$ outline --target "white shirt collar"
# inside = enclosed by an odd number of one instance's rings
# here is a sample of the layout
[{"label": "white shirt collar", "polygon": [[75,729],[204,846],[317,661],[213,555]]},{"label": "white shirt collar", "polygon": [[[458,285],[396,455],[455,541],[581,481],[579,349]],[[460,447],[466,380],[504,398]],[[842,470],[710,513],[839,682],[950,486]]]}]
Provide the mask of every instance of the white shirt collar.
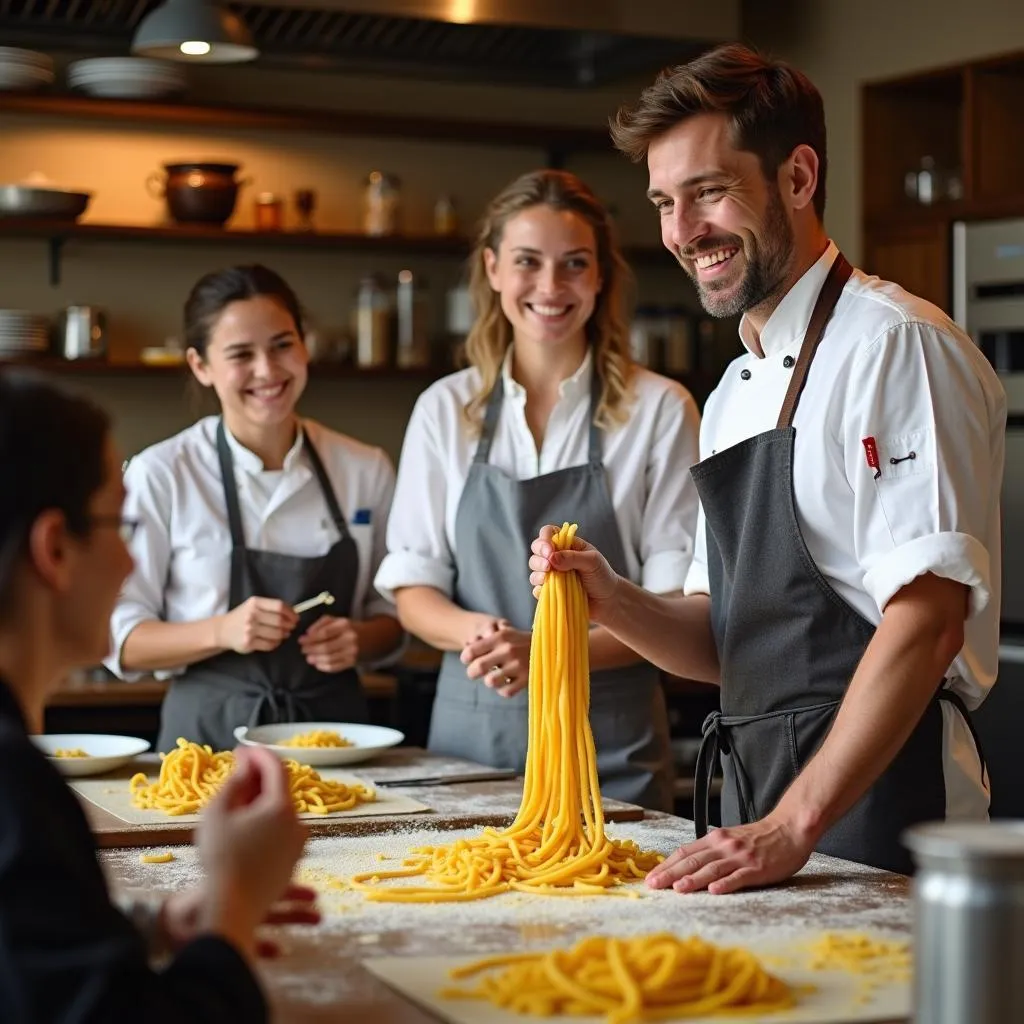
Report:
[{"label": "white shirt collar", "polygon": [[739,336],[745,347],[754,355],[758,355],[758,341],[765,357],[800,344],[806,331],[818,295],[828,273],[838,254],[838,249],[834,242],[830,241],[824,253],[801,277],[784,296],[770,316],[759,336],[745,313],[739,325]]},{"label": "white shirt collar", "polygon": [[[593,347],[588,345],[584,359],[578,369],[571,376],[559,382],[559,398],[574,398],[584,392],[589,393],[591,378],[591,368],[593,360]],[[509,344],[502,363],[501,373],[504,384],[505,396],[525,398],[526,392],[524,387],[512,377],[513,345]]]},{"label": "white shirt collar", "polygon": [[[234,436],[225,423],[225,434],[235,465],[247,474],[256,475],[265,472],[266,468],[260,457],[243,445]],[[305,427],[299,419],[296,439],[284,458],[282,469],[286,472],[292,470],[296,465],[303,448]]]}]

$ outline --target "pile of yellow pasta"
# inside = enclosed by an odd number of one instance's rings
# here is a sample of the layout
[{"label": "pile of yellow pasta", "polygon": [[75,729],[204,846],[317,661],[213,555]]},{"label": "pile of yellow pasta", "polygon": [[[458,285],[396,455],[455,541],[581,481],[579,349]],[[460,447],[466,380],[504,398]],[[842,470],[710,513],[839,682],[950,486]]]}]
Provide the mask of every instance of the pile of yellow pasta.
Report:
[{"label": "pile of yellow pasta", "polygon": [[875,939],[865,933],[844,933],[830,932],[822,935],[809,948],[811,970],[841,970],[883,981],[907,981],[911,978],[913,963],[912,947],[908,941]]},{"label": "pile of yellow pasta", "polygon": [[[152,783],[144,773],[135,774],[129,782],[133,804],[138,808],[160,810],[173,817],[195,813],[212,798],[236,766],[233,752],[215,752],[207,745],[201,745],[179,738],[176,749],[163,756],[158,780]],[[368,788],[324,779],[311,767],[292,760],[285,760],[291,794],[297,813],[327,814],[351,809],[358,804],[375,801],[375,794]]]},{"label": "pile of yellow pasta", "polygon": [[80,748],[59,748],[54,751],[52,756],[58,758],[86,758],[91,756],[84,750]]},{"label": "pile of yellow pasta", "polygon": [[[589,626],[586,596],[576,572],[551,572],[542,587],[532,633],[529,678],[529,727],[523,798],[516,819],[506,830],[485,829],[481,836],[446,846],[416,848],[402,869],[354,874],[350,883],[372,900],[414,902],[479,899],[512,889],[549,894],[598,894],[622,883],[639,879],[663,859],[660,854],[641,851],[634,842],[613,840],[606,836],[597,775],[595,746],[589,720]],[[380,879],[423,875],[430,886],[380,887]],[[570,548],[577,528],[566,523],[552,541],[556,549]]]},{"label": "pile of yellow pasta", "polygon": [[276,745],[285,747],[308,748],[341,748],[353,746],[352,742],[341,736],[336,730],[312,730],[305,733],[298,734]]},{"label": "pile of yellow pasta", "polygon": [[438,993],[442,998],[486,1000],[514,1012],[539,1016],[604,1016],[609,1024],[722,1014],[746,1015],[784,1010],[795,1005],[795,994],[785,982],[765,971],[755,956],[745,949],[717,947],[696,937],[680,938],[670,934],[655,934],[628,939],[587,937],[569,949],[491,957],[450,971],[451,978],[458,980],[489,971],[474,989],[448,988]]}]

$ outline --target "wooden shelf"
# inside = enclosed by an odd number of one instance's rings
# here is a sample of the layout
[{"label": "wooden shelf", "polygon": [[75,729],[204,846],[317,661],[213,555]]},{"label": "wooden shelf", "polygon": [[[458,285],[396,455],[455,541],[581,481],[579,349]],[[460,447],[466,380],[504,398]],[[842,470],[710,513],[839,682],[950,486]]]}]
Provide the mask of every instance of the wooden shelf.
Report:
[{"label": "wooden shelf", "polygon": [[[50,356],[28,357],[17,359],[0,359],[0,367],[14,367],[38,370],[59,375],[74,376],[145,376],[186,379],[190,374],[186,364],[153,365],[140,362],[110,362],[100,359],[64,360]],[[452,370],[446,367],[400,368],[391,366],[366,368],[349,363],[313,362],[309,364],[310,379],[363,379],[432,381]]]},{"label": "wooden shelf", "polygon": [[562,157],[571,152],[613,152],[608,129],[415,117],[384,113],[255,107],[226,105],[204,105],[90,98],[85,96],[41,94],[0,94],[0,112],[60,118],[139,122],[197,128],[321,133],[348,136],[397,138],[497,146],[531,147]]},{"label": "wooden shelf", "polygon": [[[357,232],[255,231],[199,225],[162,225],[148,226],[41,220],[14,218],[0,218],[0,238],[46,240],[50,247],[50,282],[55,285],[59,283],[63,248],[68,240],[227,245],[340,251],[400,256],[425,256],[466,258],[471,252],[471,240],[456,236],[370,236]],[[671,257],[662,246],[634,246],[623,249],[629,261],[650,263],[670,261]]]}]

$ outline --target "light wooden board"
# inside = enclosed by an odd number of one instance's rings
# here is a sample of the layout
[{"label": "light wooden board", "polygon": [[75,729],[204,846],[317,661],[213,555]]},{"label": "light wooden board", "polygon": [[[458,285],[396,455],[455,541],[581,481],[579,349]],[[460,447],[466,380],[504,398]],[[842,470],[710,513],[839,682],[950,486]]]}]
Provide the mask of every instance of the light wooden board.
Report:
[{"label": "light wooden board", "polygon": [[[80,796],[121,821],[133,825],[194,825],[200,821],[200,814],[170,816],[161,811],[140,809],[133,805],[129,784],[130,777],[138,770],[138,766],[99,777],[69,780],[69,785]],[[331,821],[346,818],[358,818],[417,813],[429,810],[427,805],[400,790],[376,788],[376,801],[357,804],[354,808],[325,815],[305,813],[300,818],[316,821]],[[363,779],[353,773],[335,769],[320,769],[321,778],[350,784],[365,783]],[[156,775],[150,774],[151,781]]]},{"label": "light wooden board", "polygon": [[[812,986],[814,991],[802,994],[796,1007],[763,1015],[735,1015],[731,1018],[725,1013],[711,1017],[679,1018],[679,1024],[721,1024],[730,1019],[750,1024],[777,1024],[782,1021],[803,1024],[861,1024],[906,1020],[911,1012],[911,988],[909,982],[889,982],[867,991],[861,976],[839,971],[813,971],[804,966],[805,959],[793,952],[790,957],[793,966],[768,966],[769,970],[795,986]],[[478,958],[444,956],[440,957],[382,957],[363,960],[363,966],[397,992],[452,1024],[523,1024],[532,1018],[508,1011],[482,1000],[442,999],[437,992],[446,987],[473,988],[485,974],[456,982],[449,978],[449,969],[471,962]],[[791,949],[774,944],[763,948],[749,942],[747,947],[767,957],[787,956]],[[572,1024],[607,1024],[604,1017],[571,1017]],[[812,937],[794,940],[793,949]]]}]

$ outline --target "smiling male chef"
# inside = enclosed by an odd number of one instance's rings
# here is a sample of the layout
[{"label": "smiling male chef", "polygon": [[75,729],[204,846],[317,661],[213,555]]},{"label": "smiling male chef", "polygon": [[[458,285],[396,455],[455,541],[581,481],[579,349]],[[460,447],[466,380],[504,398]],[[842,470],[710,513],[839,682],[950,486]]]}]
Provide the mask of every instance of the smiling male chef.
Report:
[{"label": "smiling male chef", "polygon": [[[794,69],[732,44],[665,72],[613,120],[612,135],[618,149],[649,166],[649,198],[660,217],[663,242],[695,283],[706,311],[721,318],[743,313],[739,331],[746,351],[729,366],[704,411],[700,463],[692,469],[702,503],[696,551],[683,596],[654,596],[616,576],[596,549],[553,553],[550,527],[533,543],[532,582],[539,585],[548,569],[578,569],[590,600],[591,618],[666,671],[721,684],[721,711],[706,721],[695,806],[698,839],[682,846],[648,877],[650,886],[721,893],[784,879],[800,869],[814,850],[897,871],[912,869],[899,837],[908,825],[933,818],[986,819],[989,799],[987,773],[966,712],[982,702],[996,675],[1000,581],[999,494],[1004,459],[1005,396],[997,377],[976,347],[938,308],[892,284],[853,270],[824,230],[826,138],[822,98],[811,82]],[[721,829],[706,832],[706,784],[718,750],[724,773]]]}]

